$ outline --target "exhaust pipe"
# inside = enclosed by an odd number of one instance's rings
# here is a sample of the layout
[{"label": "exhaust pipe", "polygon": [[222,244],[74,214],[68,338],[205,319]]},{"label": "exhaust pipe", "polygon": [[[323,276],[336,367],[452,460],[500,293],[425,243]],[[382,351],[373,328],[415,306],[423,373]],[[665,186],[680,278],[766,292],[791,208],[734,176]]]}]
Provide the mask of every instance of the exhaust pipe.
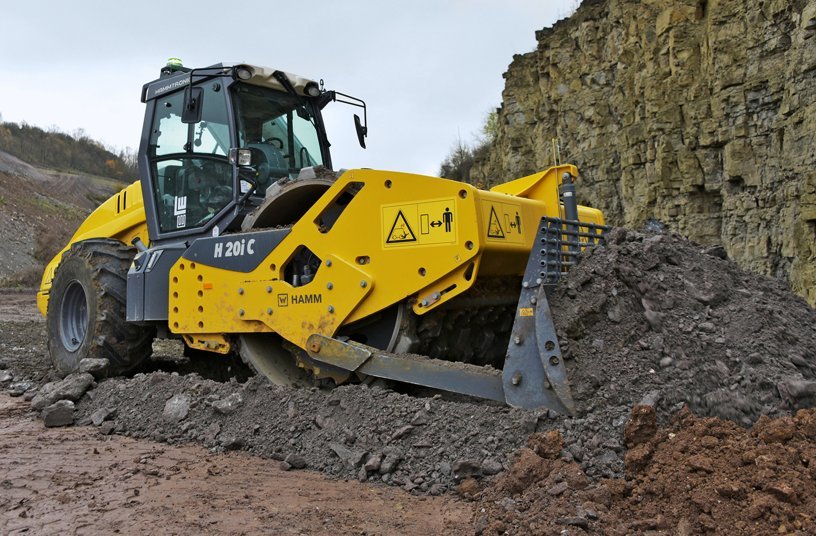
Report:
[{"label": "exhaust pipe", "polygon": [[562,179],[562,183],[559,188],[559,193],[564,209],[564,220],[567,222],[565,228],[568,239],[568,250],[572,253],[578,253],[580,248],[578,234],[579,229],[577,224],[572,222],[578,222],[579,218],[578,213],[578,205],[576,197],[576,190],[574,178],[569,172],[563,174]]}]

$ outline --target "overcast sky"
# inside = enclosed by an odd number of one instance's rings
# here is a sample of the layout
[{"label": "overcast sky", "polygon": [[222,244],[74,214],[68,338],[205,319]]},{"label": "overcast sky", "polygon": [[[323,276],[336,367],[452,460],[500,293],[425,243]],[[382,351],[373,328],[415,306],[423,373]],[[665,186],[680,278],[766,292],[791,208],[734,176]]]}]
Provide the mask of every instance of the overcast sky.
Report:
[{"label": "overcast sky", "polygon": [[137,147],[143,119],[143,106],[139,100],[142,84],[156,78],[167,57],[180,57],[186,66],[199,67],[223,61],[252,63],[277,68],[317,80],[324,79],[327,87],[365,99],[368,105],[369,131],[367,151],[357,148],[350,107],[332,103],[326,110],[335,168],[368,167],[434,175],[458,137],[470,143],[489,111],[501,102],[502,76],[514,55],[535,49],[535,32],[566,16],[576,0],[418,0],[398,2],[366,0],[326,1],[246,1],[230,4],[208,0],[193,2],[153,1],[129,2],[77,0],[68,3],[32,0],[5,7],[0,25],[0,113],[5,121],[25,122],[45,128],[54,125],[70,133],[82,127],[89,136],[117,147]]}]

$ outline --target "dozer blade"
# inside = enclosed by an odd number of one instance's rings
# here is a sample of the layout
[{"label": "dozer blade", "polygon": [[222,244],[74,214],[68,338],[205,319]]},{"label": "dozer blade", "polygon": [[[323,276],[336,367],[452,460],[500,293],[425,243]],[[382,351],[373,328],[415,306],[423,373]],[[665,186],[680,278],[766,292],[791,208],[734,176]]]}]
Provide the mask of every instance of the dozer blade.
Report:
[{"label": "dozer blade", "polygon": [[[578,254],[587,247],[601,243],[606,227],[577,221],[543,217],[540,223],[524,274],[519,302],[503,369],[503,384],[507,403],[513,406],[525,408],[537,408],[546,407],[571,415],[575,415],[575,405],[567,379],[567,375],[547,297],[547,290],[555,286],[566,269],[575,264]],[[553,407],[551,403],[554,397],[564,409]]]},{"label": "dozer blade", "polygon": [[400,355],[383,351],[354,342],[346,342],[317,334],[309,337],[307,345],[309,357],[318,362],[375,377],[503,402],[505,401],[500,371],[490,368],[411,355]]},{"label": "dozer blade", "polygon": [[[404,355],[389,353],[351,341],[347,342],[316,334],[310,337],[307,344],[309,358],[316,362],[380,378],[427,387],[434,389],[508,403],[503,385],[501,371],[491,368],[412,355]],[[566,414],[568,409],[558,398],[553,391],[544,390],[535,397],[536,404],[510,404],[527,408],[545,408]]]},{"label": "dozer blade", "polygon": [[574,416],[575,406],[567,380],[566,372],[544,287],[537,283],[532,289],[528,283],[521,294],[502,375],[503,384],[506,400],[509,405],[529,409],[543,407]]},{"label": "dozer blade", "polygon": [[502,371],[467,364],[411,355],[394,354],[353,342],[347,342],[316,334],[309,338],[307,348],[309,358],[314,362],[376,377],[504,402],[511,406],[528,409],[549,409],[563,414],[575,415],[575,408],[547,296],[547,290],[556,284],[564,270],[575,263],[576,256],[587,246],[602,243],[605,227],[581,222],[542,218],[526,267],[512,331]]}]

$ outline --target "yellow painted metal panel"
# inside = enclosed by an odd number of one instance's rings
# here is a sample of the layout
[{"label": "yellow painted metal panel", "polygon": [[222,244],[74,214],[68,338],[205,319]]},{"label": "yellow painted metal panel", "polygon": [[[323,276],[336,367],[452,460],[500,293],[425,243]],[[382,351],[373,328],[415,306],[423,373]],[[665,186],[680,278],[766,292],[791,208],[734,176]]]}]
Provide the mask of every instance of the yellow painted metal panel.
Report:
[{"label": "yellow painted metal panel", "polygon": [[[522,274],[542,216],[559,216],[559,204],[548,205],[538,198],[517,197],[504,192],[485,192],[463,183],[430,177],[377,170],[351,170],[342,175],[293,227],[285,239],[251,273],[239,273],[180,260],[171,270],[170,327],[174,333],[232,333],[273,331],[302,348],[311,333],[333,336],[342,325],[359,320],[404,300],[412,300],[414,312],[422,315],[469,289],[482,270],[491,275],[515,275]],[[297,287],[284,280],[285,265],[304,247],[322,261],[311,283]],[[553,169],[526,183],[526,191],[556,186],[555,178],[563,169]],[[351,192],[354,197],[343,207],[335,203]],[[333,214],[331,225],[326,225],[324,215]]]},{"label": "yellow painted metal panel", "polygon": [[71,245],[77,242],[94,238],[112,238],[129,245],[134,238],[139,237],[145,244],[149,243],[149,239],[143,202],[141,183],[136,181],[108,199],[93,212],[79,227],[69,242],[49,263],[45,268],[37,296],[37,306],[42,315],[46,315],[48,303],[48,295],[55,272],[65,252],[70,249]]},{"label": "yellow painted metal panel", "polygon": [[330,255],[323,259],[323,265],[310,284],[297,287],[274,277],[274,273],[265,262],[251,274],[225,270],[181,259],[171,268],[169,291],[169,321],[171,332],[186,334],[276,332],[291,342],[303,347],[309,335],[316,333],[332,336],[349,314],[374,286],[369,278],[354,266],[334,256]]}]

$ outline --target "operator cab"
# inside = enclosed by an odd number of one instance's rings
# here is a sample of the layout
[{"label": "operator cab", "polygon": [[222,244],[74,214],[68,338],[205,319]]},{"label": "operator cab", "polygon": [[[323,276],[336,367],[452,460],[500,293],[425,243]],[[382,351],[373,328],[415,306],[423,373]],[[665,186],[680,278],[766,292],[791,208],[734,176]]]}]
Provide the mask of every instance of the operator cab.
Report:
[{"label": "operator cab", "polygon": [[[151,242],[205,234],[217,235],[240,224],[241,217],[261,201],[268,187],[279,180],[296,177],[304,167],[331,166],[329,147],[321,113],[322,108],[342,94],[324,90],[314,81],[265,67],[220,64],[200,69],[187,69],[177,60],[171,60],[161,73],[161,77],[143,87],[142,100],[147,106],[139,154],[139,164]],[[361,145],[365,131],[355,115]],[[351,97],[354,102],[340,100],[365,109],[365,103]]]},{"label": "operator cab", "polygon": [[240,84],[233,89],[237,110],[239,147],[250,149],[253,159],[259,163],[259,181],[263,184],[270,183],[285,177],[296,177],[302,168],[324,165],[320,136],[314,119],[316,114],[309,102],[298,102],[297,98],[273,89]]}]

